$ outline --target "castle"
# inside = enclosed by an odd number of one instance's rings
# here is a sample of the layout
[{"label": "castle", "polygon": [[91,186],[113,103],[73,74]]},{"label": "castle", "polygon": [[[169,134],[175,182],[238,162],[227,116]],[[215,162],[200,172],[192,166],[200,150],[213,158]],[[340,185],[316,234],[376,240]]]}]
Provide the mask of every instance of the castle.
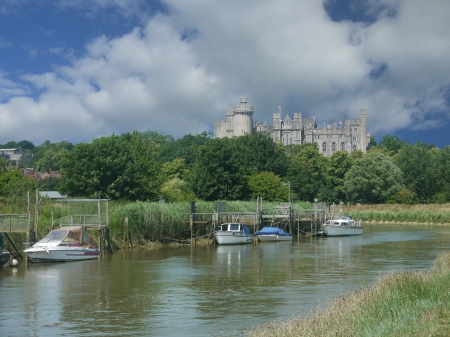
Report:
[{"label": "castle", "polygon": [[360,109],[360,119],[347,119],[343,122],[323,123],[323,128],[319,128],[314,114],[310,120],[305,116],[300,113],[294,113],[293,120],[288,116],[282,119],[281,114],[281,107],[278,107],[278,111],[273,114],[273,125],[269,126],[266,121],[262,124],[258,122],[253,125],[253,106],[247,104],[247,98],[240,98],[240,104],[226,110],[226,119],[222,121],[214,121],[214,138],[222,138],[226,137],[231,138],[254,132],[265,132],[270,134],[274,142],[281,143],[285,145],[309,143],[317,143],[320,152],[326,156],[330,156],[335,152],[340,150],[350,152],[357,150],[361,150],[364,154],[367,151],[370,140],[370,134],[366,132],[366,109]]}]

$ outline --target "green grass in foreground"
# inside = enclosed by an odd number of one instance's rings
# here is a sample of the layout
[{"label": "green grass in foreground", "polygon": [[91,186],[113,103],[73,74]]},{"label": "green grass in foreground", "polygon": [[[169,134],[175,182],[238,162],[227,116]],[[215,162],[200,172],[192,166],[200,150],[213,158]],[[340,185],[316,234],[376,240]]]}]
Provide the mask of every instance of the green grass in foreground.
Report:
[{"label": "green grass in foreground", "polygon": [[381,279],[372,287],[360,290],[343,296],[331,301],[325,309],[318,308],[311,312],[308,316],[273,322],[260,326],[246,332],[247,336],[253,337],[294,336],[400,336],[450,336],[450,253],[439,255],[430,271],[402,272],[393,272]]}]

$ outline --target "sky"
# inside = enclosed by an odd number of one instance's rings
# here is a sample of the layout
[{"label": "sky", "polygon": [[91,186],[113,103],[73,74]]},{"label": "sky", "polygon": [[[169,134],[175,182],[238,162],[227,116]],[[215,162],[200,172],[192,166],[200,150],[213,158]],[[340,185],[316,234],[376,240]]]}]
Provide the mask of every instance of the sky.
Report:
[{"label": "sky", "polygon": [[367,130],[379,143],[384,135],[396,136],[413,144],[419,140],[442,148],[450,144],[450,2],[445,0],[105,0],[0,0],[0,144],[28,139],[38,146],[46,141],[90,142],[96,138],[125,132],[155,130],[175,138],[213,130],[213,121],[225,119],[225,110],[239,104],[243,96],[254,109],[253,120],[272,124],[273,113],[281,106],[282,118],[299,111],[310,119],[314,113],[319,124],[359,118],[359,109],[367,110]]}]

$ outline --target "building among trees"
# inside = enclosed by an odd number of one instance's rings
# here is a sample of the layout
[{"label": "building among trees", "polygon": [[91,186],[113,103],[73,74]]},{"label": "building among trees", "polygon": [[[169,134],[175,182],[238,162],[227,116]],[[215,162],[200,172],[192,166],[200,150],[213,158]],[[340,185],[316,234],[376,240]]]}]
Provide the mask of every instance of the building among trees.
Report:
[{"label": "building among trees", "polygon": [[278,107],[278,111],[273,114],[273,125],[267,125],[266,121],[262,124],[258,122],[253,125],[253,105],[247,105],[247,98],[240,98],[240,104],[226,110],[226,119],[222,121],[214,121],[214,138],[231,138],[255,132],[265,132],[270,134],[274,142],[286,145],[309,143],[317,143],[320,152],[326,156],[330,156],[337,151],[346,151],[350,154],[352,151],[361,150],[364,154],[367,151],[370,140],[370,133],[366,133],[366,109],[360,109],[360,119],[347,119],[343,122],[323,123],[323,127],[319,129],[315,114],[309,119],[301,113],[294,113],[293,120],[287,115],[282,119],[281,112],[281,107]]}]

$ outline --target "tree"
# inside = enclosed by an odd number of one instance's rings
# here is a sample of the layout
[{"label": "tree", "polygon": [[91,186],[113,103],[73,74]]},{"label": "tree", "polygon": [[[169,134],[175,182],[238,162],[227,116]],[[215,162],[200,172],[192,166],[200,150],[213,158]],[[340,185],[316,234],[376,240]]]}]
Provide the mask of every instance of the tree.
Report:
[{"label": "tree", "polygon": [[324,186],[325,180],[325,175],[327,162],[327,158],[320,153],[315,144],[305,144],[297,154],[292,157],[288,169],[287,178],[290,182],[291,188],[301,201],[312,201],[319,196],[319,193]]},{"label": "tree", "polygon": [[437,184],[440,175],[439,168],[436,162],[436,158],[424,143],[417,143],[411,146],[404,146],[397,154],[394,158],[394,163],[402,170],[404,178],[404,182],[407,188],[415,193],[422,202],[429,202],[435,193],[440,192]]},{"label": "tree", "polygon": [[208,140],[204,145],[200,146],[197,152],[196,160],[189,175],[189,183],[196,196],[205,201],[224,200],[239,200],[245,197],[247,181],[247,170],[241,164],[241,160],[235,146],[236,143],[234,139],[222,138]]},{"label": "tree", "polygon": [[204,144],[208,140],[212,139],[212,133],[203,132],[203,133],[195,135],[188,134],[179,139],[172,142],[167,142],[161,145],[158,149],[158,160],[162,163],[168,162],[172,161],[176,159],[183,159],[187,167],[191,167],[195,161],[196,157],[196,152],[198,148]]},{"label": "tree", "polygon": [[404,188],[405,189],[402,189],[398,192],[392,195],[388,198],[387,203],[394,204],[406,204],[410,205],[419,203],[419,200],[414,192]]},{"label": "tree", "polygon": [[287,201],[288,199],[289,190],[287,186],[283,184],[283,182],[280,177],[276,175],[272,172],[261,172],[253,174],[249,177],[248,182],[250,193],[250,197],[253,199],[260,197],[267,201]]},{"label": "tree", "polygon": [[326,185],[321,191],[319,199],[330,203],[335,202],[340,202],[346,200],[346,192],[344,186],[345,178],[345,174],[350,170],[353,165],[355,161],[346,151],[337,151],[332,154],[327,163],[325,178]]},{"label": "tree", "polygon": [[192,201],[196,199],[196,197],[192,190],[190,189],[188,184],[184,181],[178,178],[174,178],[167,181],[162,185],[161,190],[160,196],[166,201],[171,202]]},{"label": "tree", "polygon": [[388,197],[400,191],[403,187],[402,182],[403,178],[401,170],[393,163],[391,158],[379,152],[369,152],[361,158],[356,160],[351,169],[346,173],[344,185],[348,200],[355,202],[359,200],[365,200],[365,202],[373,204],[384,203]]},{"label": "tree", "polygon": [[41,148],[34,154],[33,164],[34,168],[40,172],[59,171],[61,167],[60,162],[65,154],[73,149],[73,145],[69,142],[59,142],[61,143],[49,144]]},{"label": "tree", "polygon": [[17,143],[17,147],[20,147],[26,150],[32,151],[33,150],[35,146],[34,145],[31,141],[25,140],[23,140]]},{"label": "tree", "polygon": [[81,143],[75,145],[72,151],[66,153],[61,161],[61,172],[64,184],[60,192],[72,196],[97,197],[101,196],[113,199],[138,200],[156,200],[159,192],[158,177],[159,172],[155,154],[155,143],[143,140],[141,133],[136,132],[97,138],[91,144]]},{"label": "tree", "polygon": [[382,139],[382,141],[378,144],[377,148],[382,150],[384,154],[385,154],[392,157],[402,148],[409,145],[409,141],[407,140],[403,141],[403,142],[396,136],[385,135]]},{"label": "tree", "polygon": [[23,198],[28,192],[32,192],[36,190],[36,183],[31,179],[25,176],[20,172],[16,170],[11,170],[0,174],[0,197],[4,198],[13,199]]},{"label": "tree", "polygon": [[248,134],[232,139],[235,144],[235,149],[238,156],[240,157],[241,165],[245,167],[248,175],[261,172],[271,172],[282,177],[286,177],[288,163],[288,159],[283,145],[274,143],[271,137],[265,133],[254,133],[252,134]]},{"label": "tree", "polygon": [[51,177],[47,177],[49,178],[42,179],[37,181],[37,187],[39,190],[48,191],[56,191],[60,190],[63,184],[63,182],[61,178]]}]

